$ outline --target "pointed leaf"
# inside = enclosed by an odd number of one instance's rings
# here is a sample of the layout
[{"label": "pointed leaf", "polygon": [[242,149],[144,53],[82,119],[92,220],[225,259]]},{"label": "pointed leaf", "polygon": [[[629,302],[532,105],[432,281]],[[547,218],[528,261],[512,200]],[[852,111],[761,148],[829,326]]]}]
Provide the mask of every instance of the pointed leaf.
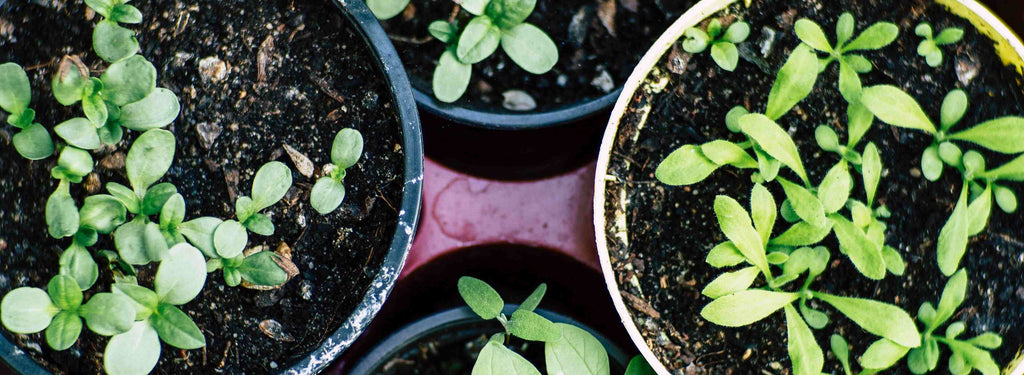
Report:
[{"label": "pointed leaf", "polygon": [[970,222],[970,215],[968,203],[968,187],[962,187],[960,197],[949,219],[940,231],[937,248],[938,265],[944,275],[949,276],[956,272],[961,259],[966,252],[969,238]]},{"label": "pointed leaf", "polygon": [[150,321],[161,340],[172,346],[182,349],[197,349],[206,345],[205,338],[199,328],[191,318],[179,309],[169,304],[160,304]]},{"label": "pointed leaf", "polygon": [[752,190],[751,199],[751,213],[754,226],[760,235],[763,244],[767,245],[770,239],[777,216],[778,209],[774,199],[770,192],[762,184],[756,184]]},{"label": "pointed leaf", "polygon": [[872,205],[874,201],[877,188],[880,180],[883,167],[881,161],[881,157],[877,147],[872,143],[868,143],[864,150],[861,168],[861,172],[863,179],[868,204]]},{"label": "pointed leaf", "polygon": [[826,225],[827,221],[822,203],[815,195],[805,188],[781,178],[777,179],[782,186],[793,209],[800,218],[813,226],[822,227]]},{"label": "pointed leaf", "polygon": [[867,349],[861,359],[861,365],[866,369],[888,369],[894,365],[907,354],[909,348],[898,344],[888,339],[883,338],[872,343]]},{"label": "pointed leaf", "polygon": [[884,278],[886,274],[886,267],[880,247],[871,240],[863,231],[848,220],[839,215],[832,215],[833,228],[839,241],[842,250],[850,259],[859,272],[870,279],[876,280],[880,280]]},{"label": "pointed leaf", "polygon": [[493,288],[483,281],[469,276],[464,276],[459,279],[458,284],[458,290],[463,299],[470,308],[479,316],[485,320],[496,319],[504,306],[504,302],[498,293]]},{"label": "pointed leaf", "polygon": [[718,268],[728,267],[737,265],[746,261],[746,259],[736,246],[731,242],[725,242],[716,246],[711,250],[706,258],[706,262],[713,267]]},{"label": "pointed leaf", "polygon": [[831,45],[824,32],[818,24],[806,18],[795,21],[794,29],[797,36],[802,42],[819,51],[827,53],[831,53],[833,50]]},{"label": "pointed leaf", "polygon": [[715,324],[728,327],[738,327],[748,325],[763,319],[799,298],[798,293],[786,293],[761,290],[745,290],[714,300],[702,309],[701,316]]},{"label": "pointed leaf", "polygon": [[759,147],[772,157],[778,160],[792,170],[806,182],[807,176],[797,148],[792,138],[776,123],[764,115],[758,114],[751,114],[741,117],[740,122],[742,131],[756,141]]},{"label": "pointed leaf", "polygon": [[826,236],[832,232],[832,223],[829,222],[822,226],[814,226],[806,222],[801,221],[796,223],[784,232],[770,241],[769,244],[779,246],[788,246],[797,247],[814,245],[821,242]]},{"label": "pointed leaf", "polygon": [[715,198],[714,208],[719,224],[724,234],[749,261],[768,276],[770,272],[766,257],[766,251],[759,233],[754,229],[749,215],[735,200],[729,197],[720,195]]},{"label": "pointed leaf", "polygon": [[870,111],[882,121],[890,125],[912,129],[922,130],[932,134],[936,133],[935,127],[931,121],[914,98],[897,87],[889,85],[879,85],[868,87],[863,89],[860,102],[867,107]]},{"label": "pointed leaf", "polygon": [[547,319],[531,311],[517,309],[513,314],[509,320],[508,325],[510,334],[529,341],[553,342],[561,339],[561,330],[553,323]]},{"label": "pointed leaf", "polygon": [[992,209],[993,196],[992,185],[988,184],[983,192],[970,203],[968,209],[969,224],[968,235],[973,236],[982,232],[987,225]]},{"label": "pointed leaf", "polygon": [[899,36],[899,27],[893,23],[885,22],[877,22],[866,29],[862,33],[843,48],[843,51],[864,50],[878,50],[892,43]]},{"label": "pointed leaf", "polygon": [[1000,153],[1013,154],[1024,152],[1024,117],[1008,116],[984,122],[966,130],[949,135],[949,138],[959,140],[975,143],[981,146]]},{"label": "pointed leaf", "polygon": [[891,340],[896,343],[903,346],[913,348],[921,345],[921,338],[913,321],[908,314],[897,306],[866,299],[835,296],[823,293],[815,293],[815,297],[831,305],[868,332]]},{"label": "pointed leaf", "polygon": [[693,145],[685,145],[674,151],[660,163],[655,172],[655,177],[663,183],[674,186],[689,185],[702,181],[717,169],[718,165],[707,159],[702,153],[699,146]]},{"label": "pointed leaf", "polygon": [[276,286],[281,285],[288,281],[288,275],[275,260],[280,256],[270,251],[264,251],[246,257],[242,264],[237,269],[242,279],[251,284],[265,286]]},{"label": "pointed leaf", "polygon": [[794,375],[820,375],[824,364],[824,356],[814,337],[813,333],[797,312],[791,305],[787,304],[785,310],[787,329],[787,338],[788,346],[787,350],[792,362]]},{"label": "pointed leaf", "polygon": [[792,53],[787,61],[778,73],[770,93],[765,114],[771,119],[777,119],[781,117],[797,104],[810,94],[817,79],[819,62],[816,54],[811,48],[801,44]]},{"label": "pointed leaf", "polygon": [[738,271],[725,273],[719,276],[705,287],[701,293],[710,298],[715,299],[740,291],[748,289],[753,283],[760,272],[757,267],[751,266]]},{"label": "pointed leaf", "polygon": [[837,212],[845,206],[852,190],[852,178],[849,172],[847,162],[841,161],[831,168],[824,178],[819,188],[818,194],[825,213],[829,214]]},{"label": "pointed leaf", "polygon": [[517,310],[533,311],[536,309],[546,293],[547,289],[547,284],[542,283],[527,297]]}]

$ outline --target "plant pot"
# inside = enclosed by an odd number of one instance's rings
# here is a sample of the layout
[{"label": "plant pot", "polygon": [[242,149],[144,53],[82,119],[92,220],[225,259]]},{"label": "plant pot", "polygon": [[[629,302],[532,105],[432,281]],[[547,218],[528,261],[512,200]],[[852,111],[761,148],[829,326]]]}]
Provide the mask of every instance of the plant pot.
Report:
[{"label": "plant pot", "polygon": [[[482,346],[473,347],[474,343],[486,343],[486,338],[500,331],[500,327],[491,322],[481,320],[467,306],[435,314],[407,326],[393,333],[357,362],[346,374],[373,374],[396,373],[404,366],[410,371],[414,369],[426,372],[425,368],[412,365],[394,364],[395,359],[410,359],[422,355],[421,351],[424,346],[432,347],[428,352],[432,353],[436,351],[442,353],[427,359],[432,364],[440,366],[464,366],[458,373],[466,373],[471,367],[475,354]],[[622,373],[628,363],[629,359],[624,352],[607,339],[591,328],[584,326],[568,317],[543,309],[537,309],[538,314],[554,322],[574,325],[584,329],[594,335],[608,351],[612,373]],[[543,355],[543,343],[529,343],[530,348],[526,350],[526,358],[530,359],[538,369],[544,368]],[[507,304],[503,312],[510,314],[519,306]],[[390,371],[383,371],[388,366]]]},{"label": "plant pot", "polygon": [[[812,14],[804,14],[801,7],[762,24],[750,21],[741,1],[703,0],[687,12],[654,44],[627,82],[613,112],[603,140],[595,178],[595,224],[598,251],[608,289],[631,338],[659,374],[680,374],[684,371],[715,372],[728,368],[744,372],[770,367],[779,372],[788,371],[784,322],[777,314],[770,327],[754,325],[738,329],[715,326],[697,313],[712,300],[701,295],[701,289],[720,273],[704,263],[709,250],[723,239],[711,202],[717,193],[734,196],[747,208],[752,183],[745,173],[716,172],[709,180],[684,187],[670,187],[655,180],[654,168],[673,150],[684,144],[698,144],[725,137],[724,115],[733,105],[744,104],[753,112],[762,110],[772,81],[761,87],[759,75],[773,77],[792,48],[799,44],[792,32],[792,22],[805,16],[820,24],[832,39],[838,3],[820,3]],[[967,29],[989,57],[981,71],[993,74],[989,80],[979,79],[976,83],[999,81],[1014,86],[999,92],[1011,96],[1020,95],[1019,72],[1024,63],[1024,45],[997,17],[973,0],[935,2],[947,7],[954,17],[946,16],[946,22],[973,26]],[[691,56],[677,46],[686,30],[714,17],[724,10],[729,23],[734,15],[751,24],[751,36],[746,43],[754,45],[756,57],[769,64],[770,69],[759,68],[745,57],[734,74],[718,70],[707,53]],[[915,222],[915,232],[890,229],[886,242],[903,250],[908,269],[927,266],[941,277],[935,265],[935,244],[923,245],[908,234],[927,233],[934,238],[953,207],[907,216],[907,208],[924,200],[900,199],[895,179],[906,174],[906,168],[894,169],[892,159],[882,158],[893,173],[884,177],[880,193],[892,194],[886,207],[897,208],[891,217]],[[970,250],[960,266],[971,270],[971,294],[1005,295],[1001,302],[1020,307],[1024,298],[1012,296],[1023,284],[1009,276],[1021,272],[1013,254]],[[857,33],[876,21],[896,22],[900,30],[899,40],[884,53],[867,53],[878,71],[890,68],[888,59],[925,60],[906,46],[921,39],[912,32],[922,14],[946,14],[928,1],[907,4],[925,9],[920,14],[908,13],[865,19],[857,14]],[[1006,339],[997,360],[1007,374],[1024,372],[1019,353],[1024,328],[1012,320],[1015,307],[994,314],[983,308],[956,319],[966,319],[970,328],[983,315]],[[886,303],[895,303],[915,315],[922,301],[937,302],[946,278],[926,291],[898,292],[886,288],[896,280],[892,277],[838,293],[884,298]],[[784,120],[805,159],[816,148],[813,127],[824,122],[823,116],[839,117],[825,108],[800,103],[795,111],[804,122],[819,121],[813,125],[803,124],[791,114]],[[948,73],[966,56],[959,51],[945,50],[947,60],[942,71],[918,75],[909,87],[931,89],[916,79],[926,75],[944,83],[938,102],[920,99],[929,115],[937,117],[939,103],[958,76]],[[828,268],[854,271],[827,284],[854,285],[858,276],[846,257],[831,246],[833,265]],[[820,76],[814,93],[837,96],[834,66]],[[828,336],[817,330],[816,338],[825,353],[826,372],[842,373],[828,347]],[[825,331],[845,329],[844,335],[860,329],[829,309],[832,319]],[[854,343],[851,357],[855,362],[874,337],[860,330],[862,340]],[[1016,225],[1019,215],[993,215],[991,225]],[[869,134],[888,133],[892,127],[876,120]],[[708,104],[672,103],[679,98],[706,97]],[[945,191],[935,190],[929,197],[950,195],[951,180],[940,180]],[[900,76],[884,81],[873,75],[863,86],[902,81]],[[735,81],[721,81],[731,75],[750,80],[746,86],[735,87]],[[982,296],[967,300],[961,308],[980,308]],[[1024,234],[1015,230],[1007,237],[990,241],[1018,241]],[[847,9],[863,9],[867,2],[842,2]],[[990,272],[985,264],[1005,264],[1009,268]],[[810,164],[815,182],[826,172]],[[903,157],[906,164],[921,162],[918,154]],[[939,370],[943,371],[950,351],[944,349]],[[894,367],[896,373],[909,372],[904,361]],[[763,27],[771,28],[778,36],[765,39]],[[889,136],[900,140],[908,132],[903,128]],[[761,47],[775,52],[774,59],[761,54]],[[896,150],[883,147],[883,154],[892,156]],[[992,272],[995,276],[976,274]]]},{"label": "plant pot", "polygon": [[[220,272],[209,274],[202,295],[180,308],[195,319],[207,337],[204,351],[181,351],[165,346],[155,372],[177,373],[242,372],[304,374],[319,373],[354,342],[384,304],[404,265],[419,218],[423,170],[422,135],[412,93],[396,52],[364,2],[312,1],[251,6],[245,1],[234,4],[218,2],[179,4],[138,3],[148,23],[139,36],[143,55],[159,66],[158,85],[173,89],[181,99],[182,113],[169,129],[177,135],[178,155],[166,179],[180,186],[189,204],[186,217],[211,216],[230,217],[234,206],[215,201],[230,194],[248,195],[255,164],[278,159],[290,168],[296,182],[285,200],[293,203],[287,208],[271,207],[279,237],[250,237],[249,246],[288,244],[300,273],[278,290],[262,291],[226,287]],[[5,181],[4,198],[26,202],[17,213],[0,207],[4,224],[0,234],[4,255],[2,293],[21,286],[43,287],[57,271],[57,258],[66,243],[36,232],[37,244],[16,236],[24,227],[43,227],[42,203],[29,205],[28,188],[13,192]],[[57,352],[48,348],[41,334],[15,335],[4,329],[0,342],[3,360],[19,374],[102,372],[102,351],[107,339],[85,332],[70,351]],[[287,143],[311,160],[317,172],[330,161],[330,142],[336,132],[350,126],[363,132],[367,140],[362,159],[348,173],[348,194],[340,210],[323,217],[310,208],[308,192],[315,178],[296,172],[298,161],[282,148]],[[57,32],[65,38],[41,53],[80,53],[90,63],[92,22],[85,21],[83,5],[76,3],[8,19],[20,34],[22,20],[34,17],[64,20],[34,35]],[[71,118],[71,107],[60,109],[46,90],[55,67],[43,64],[29,72],[34,90],[44,91],[31,101],[41,123]],[[1,163],[12,172],[33,176],[5,138]],[[123,182],[123,176],[103,166],[111,151],[95,155],[97,180]],[[8,52],[26,67],[34,62],[20,54],[29,48],[12,42]],[[56,183],[43,178],[31,179],[40,186],[42,201]],[[258,324],[271,320],[281,324],[284,333],[262,330]],[[103,262],[96,288],[105,288],[111,276]],[[156,266],[140,269],[140,284],[149,284]],[[0,19],[12,13],[9,6],[32,7],[40,4],[10,5],[0,0]],[[275,29],[241,26],[247,22],[264,22]],[[205,70],[207,57],[215,57],[214,70]],[[37,170],[48,166],[46,161],[31,163]],[[11,219],[18,214],[38,222]],[[217,136],[203,129],[218,127]],[[127,140],[115,149],[127,151]],[[334,239],[336,233],[346,233],[349,237]],[[129,141],[139,134],[125,133]],[[309,66],[318,67],[312,77]],[[345,47],[345,53],[330,50]]]}]

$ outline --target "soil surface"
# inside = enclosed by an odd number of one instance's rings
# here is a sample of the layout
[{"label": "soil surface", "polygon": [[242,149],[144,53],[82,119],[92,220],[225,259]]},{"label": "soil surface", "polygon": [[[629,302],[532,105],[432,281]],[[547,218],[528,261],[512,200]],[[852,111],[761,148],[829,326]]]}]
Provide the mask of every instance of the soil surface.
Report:
[{"label": "soil surface", "polygon": [[[757,1],[748,9],[736,5],[720,15],[727,25],[737,18],[752,24],[751,38],[740,46],[742,59],[735,73],[724,72],[715,65],[708,54],[689,55],[677,44],[662,59],[649,83],[668,78],[662,91],[638,92],[619,129],[611,159],[606,204],[608,247],[624,298],[649,346],[673,373],[751,374],[756,373],[790,374],[783,313],[775,314],[760,322],[741,328],[724,328],[705,321],[698,313],[711,300],[701,295],[701,289],[722,272],[704,263],[707,252],[724,239],[713,211],[714,196],[725,194],[747,203],[752,184],[749,171],[723,168],[703,182],[686,187],[669,187],[654,180],[655,168],[669,153],[684,144],[699,144],[715,139],[741,141],[724,126],[725,115],[735,104],[762,112],[776,72],[799,42],[792,30],[794,21],[805,16],[815,21],[834,39],[835,21],[844,9],[857,15],[857,33],[878,19],[896,23],[901,30],[898,40],[883,50],[864,54],[875,65],[872,73],[862,76],[865,85],[895,84],[911,93],[932,118],[939,118],[939,106],[949,90],[962,87],[970,98],[971,107],[957,129],[997,117],[1024,114],[1020,74],[997,59],[991,43],[964,20],[946,13],[942,6],[926,1]],[[921,132],[895,128],[876,121],[864,140],[879,145],[885,167],[877,199],[892,211],[885,243],[899,250],[906,261],[906,275],[878,282],[862,277],[839,251],[833,235],[824,244],[834,250],[829,269],[811,285],[813,289],[840,295],[869,298],[898,305],[915,316],[923,301],[937,302],[947,279],[939,272],[935,258],[937,235],[953,209],[961,184],[958,173],[948,168],[940,181],[932,183],[921,177],[920,156],[933,139]],[[1003,335],[1003,345],[991,354],[1003,366],[1016,356],[1024,340],[1024,214],[1006,214],[994,207],[988,228],[972,240],[961,264],[969,273],[968,297],[953,318],[966,322],[965,338],[989,331]],[[796,141],[813,182],[818,182],[839,157],[821,151],[814,141],[814,128],[822,123],[834,127],[845,144],[846,104],[836,88],[838,66],[833,64],[820,77],[813,93],[779,121]],[[815,336],[827,355],[825,372],[842,373],[837,360],[827,349],[830,335],[837,332],[849,340],[854,363],[875,338],[829,307],[816,302],[811,305],[829,313],[832,322]],[[941,30],[955,25],[966,29],[964,41],[942,48],[947,60],[938,68],[930,68],[915,50],[920,39],[912,29],[924,20]],[[991,167],[1009,160],[1008,156],[985,153]],[[854,197],[863,199],[863,188],[856,173]],[[945,346],[938,370],[945,372],[949,351]],[[909,373],[903,360],[891,373]],[[781,189],[772,185],[778,203],[783,201]],[[775,234],[789,226],[780,220]],[[616,220],[624,220],[626,228],[617,227]],[[1020,184],[1010,186],[1020,193]]]},{"label": "soil surface", "polygon": [[[424,338],[404,349],[386,362],[383,366],[373,371],[369,375],[470,375],[480,352],[487,343],[490,336],[486,334],[480,334],[470,337],[466,337],[466,333],[441,333],[434,337]],[[544,369],[544,345],[540,343],[518,340],[514,340],[510,348],[526,358],[538,369]]]},{"label": "soil surface", "polygon": [[[278,231],[272,237],[250,235],[250,246],[289,246],[300,273],[279,290],[263,291],[226,287],[220,272],[210,275],[201,296],[181,308],[196,321],[208,340],[204,349],[185,351],[165,345],[155,374],[265,373],[283,370],[317,347],[347,319],[374,278],[388,250],[402,196],[404,156],[402,132],[385,79],[368,47],[341,12],[327,0],[286,0],[255,3],[243,0],[156,0],[135,2],[145,16],[145,23],[137,28],[143,55],[158,68],[158,84],[180,95],[182,114],[168,129],[177,135],[176,159],[164,181],[173,182],[187,201],[189,219],[201,216],[232,217],[234,197],[249,194],[255,171],[265,163],[276,159],[299,171],[283,146],[289,145],[317,165],[312,178],[293,172],[295,184],[283,201],[264,211],[273,218]],[[10,1],[0,8],[0,60],[17,62],[29,70],[37,119],[48,127],[80,114],[78,107],[64,108],[52,98],[49,82],[63,54],[78,54],[97,76],[105,66],[91,49],[91,32],[98,18],[79,1]],[[58,183],[48,175],[57,158],[33,162],[20,158],[9,142],[14,130],[8,126],[0,134],[0,227],[0,295],[21,286],[43,287],[58,270],[58,257],[69,241],[48,237],[43,213],[46,199]],[[346,126],[360,130],[367,141],[363,158],[346,179],[347,196],[341,210],[327,216],[318,215],[308,204],[309,189],[328,161],[333,134]],[[102,372],[102,352],[108,340],[86,331],[70,350],[58,352],[49,349],[42,334],[15,335],[5,330],[4,334],[45,367],[58,373],[92,374]],[[105,193],[101,186],[109,181],[128,184],[123,170],[124,154],[138,133],[126,130],[126,139],[114,148],[104,148],[93,153],[97,170],[71,190],[80,203],[86,194]],[[112,276],[102,261],[100,279],[88,294],[108,290]],[[139,268],[141,284],[150,286],[156,265]],[[91,250],[114,249],[106,237]],[[279,322],[281,331],[262,332],[260,325],[271,326]]]},{"label": "soil surface", "polygon": [[[537,111],[548,111],[601,97],[620,87],[649,46],[675,19],[697,1],[691,0],[539,0],[532,15],[526,21],[544,30],[559,47],[559,63],[549,72],[542,75],[533,75],[521,69],[500,49],[487,59],[474,65],[469,89],[457,105],[486,112],[509,112],[503,108],[503,93],[512,90],[523,90],[537,102]],[[431,82],[437,59],[445,49],[445,44],[431,37],[426,29],[434,20],[450,20],[457,4],[450,0],[413,0],[405,13],[383,23],[405,64],[414,88],[431,94]],[[469,19],[470,13],[462,11],[455,16],[458,20]]]}]

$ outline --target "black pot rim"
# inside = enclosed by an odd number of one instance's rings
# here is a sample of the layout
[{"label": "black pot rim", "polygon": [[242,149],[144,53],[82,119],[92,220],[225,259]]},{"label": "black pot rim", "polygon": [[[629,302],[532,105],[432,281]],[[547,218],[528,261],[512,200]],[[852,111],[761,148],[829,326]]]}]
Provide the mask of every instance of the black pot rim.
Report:
[{"label": "black pot rim", "polygon": [[[368,374],[403,348],[431,334],[469,323],[478,323],[483,320],[469,308],[464,306],[437,313],[426,317],[407,325],[391,334],[360,359],[350,370],[346,370],[344,374]],[[624,367],[630,360],[624,351],[598,332],[566,316],[544,309],[536,309],[538,314],[556,323],[562,323],[574,325],[592,334],[606,349],[611,361],[620,363]],[[519,306],[515,304],[506,304],[502,312],[510,316]]]},{"label": "black pot rim", "polygon": [[[388,37],[363,1],[343,0],[331,0],[355,27],[373,53],[383,65],[382,69],[388,81],[396,106],[403,133],[403,144],[405,155],[403,196],[397,225],[390,247],[376,278],[372,281],[362,300],[344,323],[316,349],[280,373],[300,375],[319,373],[327,367],[359,337],[379,311],[392,289],[405,263],[416,229],[421,209],[423,173],[423,149],[422,132],[412,90],[403,66]],[[23,374],[42,375],[51,374],[27,355],[4,335],[0,335],[0,357],[13,370]],[[8,1],[0,0],[0,7]]]},{"label": "black pot rim", "polygon": [[516,113],[504,112],[487,112],[467,108],[454,104],[440,102],[432,95],[413,87],[412,91],[416,101],[420,108],[430,114],[467,126],[495,130],[522,130],[546,128],[571,123],[591,116],[603,110],[609,109],[613,106],[623,89],[620,85],[613,91],[600,97],[579,102],[549,111]]}]

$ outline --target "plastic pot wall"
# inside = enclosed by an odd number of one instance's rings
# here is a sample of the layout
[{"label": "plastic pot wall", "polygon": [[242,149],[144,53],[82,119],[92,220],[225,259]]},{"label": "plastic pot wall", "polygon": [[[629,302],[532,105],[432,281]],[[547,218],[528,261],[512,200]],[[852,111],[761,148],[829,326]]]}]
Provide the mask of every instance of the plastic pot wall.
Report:
[{"label": "plastic pot wall", "polygon": [[[607,236],[612,234],[606,232],[606,178],[610,157],[618,132],[620,121],[635,94],[649,73],[675,42],[683,37],[683,32],[739,0],[702,0],[683,15],[658,39],[640,62],[626,82],[621,94],[613,109],[605,132],[597,162],[594,190],[594,224],[598,253],[608,290],[626,330],[641,353],[659,374],[669,375],[668,370],[655,355],[642,336],[620,293],[619,286],[610,259]],[[985,35],[991,38],[997,52],[1005,64],[1016,67],[1019,72],[1024,72],[1024,45],[1013,31],[989,10],[975,0],[935,0],[940,4],[946,5],[952,13],[966,19]],[[1017,363],[1012,370],[1014,374],[1024,374],[1024,363]],[[620,227],[614,235],[619,237],[626,236],[625,229]],[[626,217],[615,217],[615,221],[625,223]]]},{"label": "plastic pot wall", "polygon": [[[376,278],[372,281],[362,300],[345,322],[316,349],[301,360],[284,369],[282,374],[316,374],[323,370],[349,347],[362,333],[380,310],[391,291],[405,263],[418,222],[421,206],[423,174],[423,142],[419,119],[409,82],[398,56],[386,35],[371,12],[362,1],[331,0],[354,26],[380,62],[380,70],[385,73],[390,86],[390,93],[394,98],[403,133],[403,148],[405,153],[403,194],[397,226],[386,256]],[[9,367],[19,374],[50,374],[3,335],[0,335],[0,355]],[[0,373],[4,373],[7,369],[0,367]],[[0,0],[1,7],[8,0]]]}]

